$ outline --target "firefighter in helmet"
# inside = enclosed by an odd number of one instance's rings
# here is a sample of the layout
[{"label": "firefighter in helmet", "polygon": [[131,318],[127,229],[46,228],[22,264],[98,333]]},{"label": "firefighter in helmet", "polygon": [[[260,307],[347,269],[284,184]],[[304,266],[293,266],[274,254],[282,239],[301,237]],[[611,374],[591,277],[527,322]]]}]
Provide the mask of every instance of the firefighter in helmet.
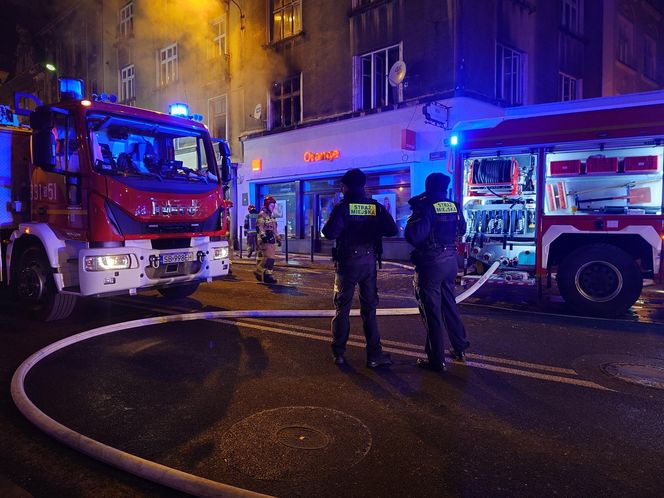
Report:
[{"label": "firefighter in helmet", "polygon": [[275,262],[276,246],[281,246],[281,238],[278,230],[276,218],[273,215],[276,204],[276,199],[269,195],[264,200],[263,207],[258,214],[256,222],[257,240],[258,245],[257,260],[257,265],[254,273],[257,280],[264,283],[273,284],[278,282],[273,275],[273,270]]},{"label": "firefighter in helmet", "polygon": [[257,233],[256,228],[258,213],[254,205],[250,204],[248,207],[248,213],[245,218],[244,223],[244,229],[245,231],[248,249],[248,257],[251,258],[256,249]]}]

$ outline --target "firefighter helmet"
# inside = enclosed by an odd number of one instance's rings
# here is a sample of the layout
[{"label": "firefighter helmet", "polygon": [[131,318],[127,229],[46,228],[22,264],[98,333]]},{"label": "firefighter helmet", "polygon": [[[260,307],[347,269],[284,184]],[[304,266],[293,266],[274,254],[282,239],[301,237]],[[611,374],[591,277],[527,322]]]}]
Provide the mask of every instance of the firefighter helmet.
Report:
[{"label": "firefighter helmet", "polygon": [[253,204],[249,204],[248,209],[249,212],[251,212],[255,210],[256,209],[254,205]]},{"label": "firefighter helmet", "polygon": [[276,204],[276,200],[273,196],[269,195],[266,197],[265,197],[263,205],[266,207],[270,205],[268,204]]}]

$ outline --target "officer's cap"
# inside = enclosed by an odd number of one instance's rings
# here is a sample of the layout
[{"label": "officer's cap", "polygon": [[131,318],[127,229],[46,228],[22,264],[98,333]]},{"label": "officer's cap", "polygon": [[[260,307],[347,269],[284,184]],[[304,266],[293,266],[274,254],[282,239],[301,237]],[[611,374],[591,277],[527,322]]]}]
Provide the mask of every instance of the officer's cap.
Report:
[{"label": "officer's cap", "polygon": [[354,168],[349,170],[345,173],[341,179],[341,182],[345,185],[351,190],[360,190],[365,186],[366,182],[366,176],[359,168]]},{"label": "officer's cap", "polygon": [[445,193],[449,187],[450,181],[449,177],[441,173],[436,172],[428,175],[425,181],[425,191],[428,193]]}]

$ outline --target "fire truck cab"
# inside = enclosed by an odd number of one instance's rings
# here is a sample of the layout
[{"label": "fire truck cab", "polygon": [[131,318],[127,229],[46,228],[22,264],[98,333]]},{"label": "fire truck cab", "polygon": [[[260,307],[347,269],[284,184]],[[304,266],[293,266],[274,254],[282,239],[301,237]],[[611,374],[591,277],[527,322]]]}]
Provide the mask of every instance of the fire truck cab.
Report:
[{"label": "fire truck cab", "polygon": [[226,239],[229,202],[224,200],[224,182],[229,182],[230,152],[224,141],[215,148],[205,125],[192,119],[120,105],[99,99],[82,99],[82,91],[61,86],[62,103],[41,106],[30,112],[30,128],[6,120],[0,128],[0,172],[4,201],[0,210],[2,237],[2,277],[22,304],[34,315],[47,320],[63,318],[70,314],[78,296],[105,296],[136,293],[140,289],[155,288],[165,297],[183,297],[194,293],[199,284],[227,274],[230,266],[228,244]]},{"label": "fire truck cab", "polygon": [[468,226],[464,239],[470,261],[480,268],[499,260],[505,280],[524,281],[533,275],[540,290],[544,279],[550,284],[554,275],[560,292],[567,304],[584,313],[608,316],[623,313],[635,303],[641,294],[644,279],[661,279],[664,229],[662,202],[664,151],[664,91],[594,100],[554,111],[548,106],[532,106],[530,115],[514,115],[481,122],[464,123],[453,131],[453,140],[459,140],[455,150],[456,197],[461,199]]}]

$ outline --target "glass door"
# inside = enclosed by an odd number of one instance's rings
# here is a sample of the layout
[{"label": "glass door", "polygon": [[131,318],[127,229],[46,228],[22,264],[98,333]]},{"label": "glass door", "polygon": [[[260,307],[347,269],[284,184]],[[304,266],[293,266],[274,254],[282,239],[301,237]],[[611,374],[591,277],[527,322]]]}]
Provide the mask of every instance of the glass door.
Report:
[{"label": "glass door", "polygon": [[317,194],[317,217],[315,230],[317,239],[323,238],[322,229],[325,223],[329,217],[335,204],[341,201],[341,197],[340,193],[331,193],[327,194]]}]

